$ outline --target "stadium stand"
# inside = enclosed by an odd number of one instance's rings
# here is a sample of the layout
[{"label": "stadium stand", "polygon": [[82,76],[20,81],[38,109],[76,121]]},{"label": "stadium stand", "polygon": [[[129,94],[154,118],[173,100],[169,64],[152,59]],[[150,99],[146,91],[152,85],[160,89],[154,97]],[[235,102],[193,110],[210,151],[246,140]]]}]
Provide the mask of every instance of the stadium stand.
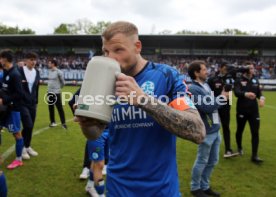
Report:
[{"label": "stadium stand", "polygon": [[[256,66],[256,75],[267,84],[276,84],[276,82],[266,80],[276,79],[276,36],[232,36],[210,35],[143,35],[139,37],[143,43],[143,56],[151,60],[168,64],[179,70],[182,74],[187,75],[187,67],[190,62],[196,59],[206,60],[210,75],[217,71],[219,65],[222,61],[226,61],[232,64],[240,65],[246,60],[252,61]],[[95,53],[100,53],[101,39],[99,35],[49,35],[45,36],[35,35],[0,35],[0,49],[5,48],[12,48],[16,53],[17,61],[20,62],[24,54],[29,51],[34,51],[38,53],[40,57],[37,64],[42,80],[46,79],[48,73],[47,66],[49,59],[55,59],[59,62],[59,67],[64,73],[65,80],[69,83],[76,83],[82,81],[87,63],[90,57]]]}]

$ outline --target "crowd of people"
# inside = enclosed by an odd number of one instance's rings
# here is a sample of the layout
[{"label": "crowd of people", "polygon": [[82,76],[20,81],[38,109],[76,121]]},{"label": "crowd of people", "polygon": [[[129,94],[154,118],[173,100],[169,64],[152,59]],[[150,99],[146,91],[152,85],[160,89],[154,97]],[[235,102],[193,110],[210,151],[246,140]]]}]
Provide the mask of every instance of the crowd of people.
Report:
[{"label": "crowd of people", "polygon": [[179,72],[183,74],[187,74],[189,64],[193,61],[198,59],[205,60],[209,75],[213,76],[219,69],[219,65],[224,62],[227,62],[235,66],[238,66],[243,64],[243,62],[248,61],[252,62],[255,67],[256,71],[255,76],[256,76],[261,79],[276,79],[276,59],[274,58],[270,58],[266,59],[262,58],[236,57],[238,58],[228,57],[186,57],[166,56],[161,56],[163,57],[155,58],[157,62],[165,63],[166,64],[171,65],[178,70],[179,70]]},{"label": "crowd of people", "polygon": [[[154,61],[170,65],[176,69],[182,74],[187,74],[189,65],[192,61],[200,59],[205,61],[208,71],[209,75],[212,76],[218,71],[219,65],[223,62],[227,62],[230,64],[238,66],[243,64],[243,62],[248,61],[252,62],[255,67],[256,71],[255,76],[261,79],[276,79],[276,58],[261,58],[239,57],[223,57],[193,56],[180,56],[158,55],[145,55],[146,58],[152,59]],[[52,59],[56,60],[58,64],[58,68],[66,72],[67,71],[77,70],[81,73],[81,70],[85,70],[90,58],[89,54],[77,55],[46,55],[44,54],[38,58],[36,65],[40,72],[45,73],[48,68],[48,61]],[[20,55],[18,59],[19,65],[21,61]]]},{"label": "crowd of people", "polygon": [[[249,121],[252,137],[252,154],[251,161],[258,165],[264,161],[258,156],[259,134],[260,121],[258,104],[263,107],[265,99],[261,92],[258,80],[254,75],[259,66],[258,62],[245,62],[249,69],[245,72],[235,81],[228,77],[222,59],[210,58],[199,61],[195,58],[157,57],[157,64],[152,57],[149,61],[141,55],[142,45],[138,35],[138,29],[134,24],[127,22],[116,22],[109,25],[102,34],[103,48],[103,55],[114,59],[119,62],[122,72],[116,76],[115,91],[115,96],[127,98],[127,105],[115,104],[111,122],[107,124],[95,119],[77,116],[75,120],[86,137],[101,134],[96,138],[89,138],[85,146],[84,171],[79,178],[87,178],[89,173],[89,179],[85,189],[91,196],[105,196],[105,190],[107,196],[166,196],[176,197],[180,196],[176,157],[176,137],[192,142],[199,147],[191,174],[191,194],[196,197],[221,196],[211,186],[210,179],[213,170],[219,159],[220,135],[220,125],[222,124],[225,143],[225,158],[243,155],[242,136],[245,124]],[[32,132],[35,122],[39,83],[40,79],[38,69],[48,69],[48,91],[47,96],[49,109],[50,127],[57,126],[54,115],[54,104],[57,108],[60,116],[62,129],[68,130],[61,100],[61,90],[64,85],[63,69],[84,69],[89,59],[69,57],[39,57],[34,53],[28,53],[24,58],[23,65],[13,65],[14,57],[11,50],[2,50],[0,54],[0,62],[4,69],[2,87],[4,94],[0,95],[0,106],[9,106],[10,110],[1,121],[1,125],[14,135],[16,146],[16,159],[8,165],[8,169],[14,169],[23,166],[23,159],[29,159],[33,156],[37,156],[38,152],[31,148]],[[229,105],[229,92],[232,87],[237,98],[237,126],[236,137],[238,152],[233,151],[229,144],[229,126],[230,108],[221,108]],[[189,74],[192,80],[189,89],[192,95],[188,91],[187,87],[178,72]],[[1,182],[4,173],[0,172],[0,196],[7,196],[6,184]],[[106,181],[104,180],[102,171],[107,158],[108,162]],[[153,95],[159,97],[167,96],[169,102],[165,105],[163,100],[157,100]],[[76,101],[72,100],[69,103],[73,112],[78,107]],[[206,95],[213,104],[198,101]],[[233,59],[225,59],[230,63],[241,63]],[[132,92],[136,92],[136,97],[129,98]],[[21,132],[20,120],[24,124]],[[211,92],[216,90],[216,98]],[[212,75],[207,81],[208,73]]]},{"label": "crowd of people", "polygon": [[[58,67],[59,69],[76,70],[85,70],[88,62],[89,60],[89,56],[87,55],[41,55],[37,60],[37,61],[36,65],[38,69],[48,69],[48,62],[53,59],[58,62]],[[23,58],[24,60],[24,55],[22,54],[20,54],[17,58],[16,60],[19,64],[24,63]]]}]

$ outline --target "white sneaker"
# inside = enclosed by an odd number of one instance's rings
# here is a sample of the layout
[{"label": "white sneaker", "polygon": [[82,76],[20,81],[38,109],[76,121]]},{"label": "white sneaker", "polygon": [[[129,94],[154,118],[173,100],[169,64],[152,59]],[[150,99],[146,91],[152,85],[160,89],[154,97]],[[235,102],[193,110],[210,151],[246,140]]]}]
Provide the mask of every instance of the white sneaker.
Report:
[{"label": "white sneaker", "polygon": [[224,158],[228,158],[237,156],[240,154],[238,152],[236,153],[231,152],[233,151],[228,151],[224,154]]},{"label": "white sneaker", "polygon": [[49,127],[56,127],[57,125],[57,123],[53,122],[49,124]]},{"label": "white sneaker", "polygon": [[81,174],[80,174],[79,178],[82,179],[87,179],[89,176],[90,170],[86,167],[84,167]]},{"label": "white sneaker", "polygon": [[24,147],[22,151],[22,158],[25,160],[29,160],[30,159],[30,155],[28,153],[26,148]]},{"label": "white sneaker", "polygon": [[102,174],[105,175],[107,174],[107,165],[104,165],[104,167],[102,171]]},{"label": "white sneaker", "polygon": [[94,187],[94,181],[89,180],[87,183],[86,188],[85,186],[85,191],[92,197],[99,197],[99,196],[97,192]]},{"label": "white sneaker", "polygon": [[27,153],[31,156],[38,156],[38,152],[37,152],[33,149],[30,147],[28,148],[26,148]]}]

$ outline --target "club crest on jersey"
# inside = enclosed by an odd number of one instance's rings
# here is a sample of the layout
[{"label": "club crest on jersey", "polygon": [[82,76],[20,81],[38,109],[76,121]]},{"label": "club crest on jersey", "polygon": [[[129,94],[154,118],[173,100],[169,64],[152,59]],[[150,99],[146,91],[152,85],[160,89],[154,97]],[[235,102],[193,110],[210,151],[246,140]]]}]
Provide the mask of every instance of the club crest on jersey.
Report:
[{"label": "club crest on jersey", "polygon": [[257,83],[256,79],[252,79],[252,83]]},{"label": "club crest on jersey", "polygon": [[99,156],[97,152],[96,154],[95,151],[92,155],[93,159],[98,159]]},{"label": "club crest on jersey", "polygon": [[154,94],[155,85],[154,84],[152,81],[148,81],[144,82],[141,86],[142,90],[147,94],[153,96]]},{"label": "club crest on jersey", "polygon": [[9,81],[10,77],[8,76],[6,76],[6,81]]}]

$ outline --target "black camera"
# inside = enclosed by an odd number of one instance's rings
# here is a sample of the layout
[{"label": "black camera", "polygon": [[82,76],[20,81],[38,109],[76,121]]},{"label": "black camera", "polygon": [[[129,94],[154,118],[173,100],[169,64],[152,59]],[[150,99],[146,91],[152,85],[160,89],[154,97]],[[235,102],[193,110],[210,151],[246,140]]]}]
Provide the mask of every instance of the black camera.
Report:
[{"label": "black camera", "polygon": [[247,66],[239,65],[227,64],[227,75],[229,75],[234,79],[235,79],[245,73],[249,73],[249,66],[245,65]]},{"label": "black camera", "polygon": [[249,72],[249,66],[242,66],[238,65],[230,64],[226,62],[224,62],[221,64],[221,68],[224,67],[226,67],[226,73],[224,77],[224,90],[227,92],[231,91],[233,87],[235,79],[240,77],[243,74]]}]

